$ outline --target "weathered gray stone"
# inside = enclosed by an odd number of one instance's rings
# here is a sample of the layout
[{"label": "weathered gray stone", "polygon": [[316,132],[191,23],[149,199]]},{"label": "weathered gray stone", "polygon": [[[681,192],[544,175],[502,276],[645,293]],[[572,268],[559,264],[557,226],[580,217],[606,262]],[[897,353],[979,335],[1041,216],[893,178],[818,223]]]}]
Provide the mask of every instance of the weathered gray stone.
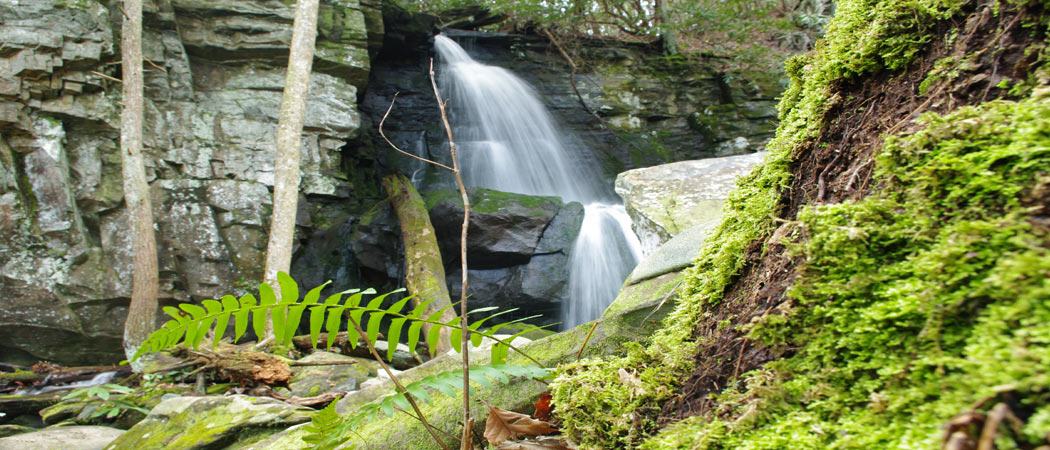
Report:
[{"label": "weathered gray stone", "polygon": [[295,367],[293,376],[288,385],[293,394],[302,397],[316,396],[331,391],[351,391],[357,389],[361,382],[369,377],[369,367],[366,359],[363,365],[359,359],[334,353],[319,350],[299,360],[302,362],[351,362],[355,364],[348,364],[324,366],[315,366]]},{"label": "weathered gray stone", "polygon": [[720,218],[723,205],[729,194],[736,186],[736,179],[749,171],[764,159],[765,152],[746,155],[677,162],[648,168],[631,170],[620,174],[616,181],[616,192],[623,198],[626,209],[632,220],[632,226],[642,245],[643,254],[649,255],[660,244],[689,227]]},{"label": "weathered gray stone", "polygon": [[48,428],[38,431],[0,438],[0,450],[52,450],[56,449],[73,450],[99,450],[122,435],[124,431],[119,429],[100,426],[61,426]]}]

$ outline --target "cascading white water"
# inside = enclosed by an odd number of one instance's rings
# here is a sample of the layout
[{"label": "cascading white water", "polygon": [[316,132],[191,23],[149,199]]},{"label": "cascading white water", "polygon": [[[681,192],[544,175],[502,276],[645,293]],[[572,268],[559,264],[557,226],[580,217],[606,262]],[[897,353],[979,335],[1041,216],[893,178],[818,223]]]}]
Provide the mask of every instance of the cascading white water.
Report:
[{"label": "cascading white water", "polygon": [[636,264],[640,254],[640,244],[630,228],[630,221],[623,207],[602,183],[597,161],[589,150],[573,140],[563,138],[566,133],[556,127],[551,116],[528,84],[507,70],[477,62],[451,38],[441,35],[435,37],[435,46],[439,56],[443,96],[450,101],[456,142],[462,162],[466,184],[521,194],[561,196],[565,201],[577,201],[585,205],[585,218],[571,255],[570,270],[570,302],[561,309],[564,326],[570,327],[596,318],[615,297],[623,281]]}]

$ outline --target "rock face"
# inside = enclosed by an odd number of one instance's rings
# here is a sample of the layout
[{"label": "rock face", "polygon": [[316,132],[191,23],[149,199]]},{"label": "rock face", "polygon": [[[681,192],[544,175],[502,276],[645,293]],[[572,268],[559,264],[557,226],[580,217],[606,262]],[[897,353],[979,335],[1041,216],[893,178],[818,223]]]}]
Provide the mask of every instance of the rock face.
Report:
[{"label": "rock face", "polygon": [[[0,65],[0,288],[5,298],[0,310],[0,360],[48,359],[68,364],[105,362],[121,358],[119,342],[130,289],[131,264],[118,151],[120,98],[119,43],[120,12],[115,3],[92,0],[69,2],[44,0],[0,6],[0,35],[4,44]],[[266,243],[273,176],[273,140],[295,5],[281,2],[161,0],[146,3],[143,45],[146,58],[145,151],[157,229],[162,301],[197,300],[236,291],[246,280],[259,280]],[[303,140],[301,231],[327,226],[333,217],[345,216],[361,193],[342,171],[344,145],[358,130],[357,93],[367,82],[369,40],[381,41],[382,24],[355,0],[322,1],[317,54]]]},{"label": "rock face", "polygon": [[[471,303],[472,307],[495,306],[523,309],[518,316],[542,314],[541,323],[556,323],[560,305],[566,298],[569,270],[569,255],[583,220],[583,206],[576,202],[563,204],[559,198],[519,195],[479,188],[470,188],[471,215],[467,241]],[[447,279],[452,299],[458,300],[461,290],[461,269],[458,257],[463,210],[459,192],[439,189],[425,198],[446,265]]]},{"label": "rock face", "polygon": [[736,179],[749,171],[763,160],[765,152],[745,155],[679,162],[641,169],[630,170],[619,175],[615,184],[616,192],[623,198],[626,209],[632,220],[632,226],[642,245],[643,253],[647,255],[675,235],[696,225],[718,219],[721,215],[722,207],[729,194],[736,186]]}]

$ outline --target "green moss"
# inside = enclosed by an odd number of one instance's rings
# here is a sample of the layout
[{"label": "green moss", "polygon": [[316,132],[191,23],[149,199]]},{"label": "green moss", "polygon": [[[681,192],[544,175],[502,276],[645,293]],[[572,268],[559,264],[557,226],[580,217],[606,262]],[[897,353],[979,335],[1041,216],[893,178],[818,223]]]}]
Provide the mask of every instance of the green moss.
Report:
[{"label": "green moss", "polygon": [[[515,204],[514,210],[527,209],[532,210],[531,213],[538,215],[545,215],[552,211],[556,211],[561,203],[559,197],[541,196],[535,196],[498,191],[475,187],[468,189],[468,194],[471,205],[471,212],[486,214],[496,213],[507,209]],[[443,189],[426,193],[425,202],[427,210],[433,209],[439,203],[451,203],[458,206],[462,205],[461,196],[457,190]]]},{"label": "green moss", "polygon": [[796,249],[807,261],[789,295],[797,302],[788,317],[753,325],[750,336],[772,346],[790,345],[797,353],[744,376],[746,388],[721,394],[718,400],[724,406],[717,418],[687,420],[648,442],[644,448],[784,448],[789,441],[791,448],[932,448],[940,445],[943,424],[983,399],[1010,398],[1016,408],[1037,410],[1022,436],[1001,435],[998,449],[1045,444],[1046,406],[1050,398],[1050,301],[1050,230],[1029,216],[1044,213],[1039,205],[1050,185],[1050,91],[1045,93],[1019,102],[997,101],[960,109],[946,116],[926,115],[920,120],[926,128],[910,136],[889,138],[876,170],[884,189],[862,201],[806,208],[798,215],[809,239]]}]

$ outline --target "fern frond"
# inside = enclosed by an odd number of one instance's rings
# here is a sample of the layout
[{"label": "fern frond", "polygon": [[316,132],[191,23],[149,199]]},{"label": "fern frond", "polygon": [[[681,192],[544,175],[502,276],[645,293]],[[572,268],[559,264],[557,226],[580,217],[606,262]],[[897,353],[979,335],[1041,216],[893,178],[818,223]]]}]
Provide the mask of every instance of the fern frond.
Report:
[{"label": "fern frond", "polygon": [[[232,317],[234,324],[234,343],[247,332],[250,316],[253,329],[259,337],[264,332],[267,313],[271,316],[277,344],[290,344],[300,325],[304,312],[310,310],[309,324],[311,345],[317,349],[321,329],[327,331],[326,349],[330,349],[339,331],[347,330],[349,344],[355,347],[362,337],[374,345],[381,331],[382,320],[389,317],[390,323],[385,332],[388,342],[387,358],[391,361],[397,344],[404,335],[411,353],[415,353],[417,345],[423,340],[433,356],[436,349],[442,328],[451,328],[449,339],[452,348],[460,352],[463,337],[458,316],[446,321],[441,321],[442,312],[453,305],[447,305],[440,310],[424,316],[426,306],[434,300],[423,301],[409,311],[404,311],[412,297],[408,296],[383,309],[382,304],[389,295],[404,291],[400,289],[376,296],[361,307],[365,295],[376,294],[375,290],[348,290],[331,295],[321,302],[321,292],[329,283],[310,289],[301,300],[299,285],[287,274],[280,272],[277,277],[281,296],[279,301],[271,285],[264,283],[259,284],[258,299],[250,293],[238,298],[228,295],[218,300],[205,300],[199,305],[184,303],[177,308],[168,306],[162,310],[172,318],[150,335],[132,359],[136,359],[148,351],[155,352],[175,346],[181,341],[187,347],[196,349],[213,327],[216,342],[225,334]],[[492,319],[515,310],[511,309],[497,312],[471,323],[468,328],[471,346],[480,347],[485,337],[496,341],[491,350],[492,364],[505,363],[508,351],[515,350],[538,365],[542,365],[510,343],[523,333],[542,328],[531,324],[508,340],[496,336],[496,332],[504,326],[536,317],[528,317],[494,325],[485,330],[480,327]],[[360,324],[366,313],[369,318],[364,337],[353,327],[346,327],[347,317]],[[478,308],[471,313],[495,311],[495,307]],[[426,337],[422,336],[425,323],[431,325]]]}]

